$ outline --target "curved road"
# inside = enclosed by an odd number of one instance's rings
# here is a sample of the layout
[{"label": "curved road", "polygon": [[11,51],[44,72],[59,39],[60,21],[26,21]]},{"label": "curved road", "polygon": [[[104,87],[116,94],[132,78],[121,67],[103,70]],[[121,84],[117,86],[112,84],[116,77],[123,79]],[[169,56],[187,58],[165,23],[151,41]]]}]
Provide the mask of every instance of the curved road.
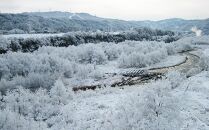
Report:
[{"label": "curved road", "polygon": [[174,65],[175,66],[172,66],[160,68],[149,69],[149,72],[158,73],[166,73],[170,71],[176,70],[186,74],[193,69],[197,69],[199,65],[200,57],[197,55],[191,53],[196,51],[189,51],[187,52],[181,53],[181,55],[185,55],[186,57],[185,61],[182,62],[182,63]]}]

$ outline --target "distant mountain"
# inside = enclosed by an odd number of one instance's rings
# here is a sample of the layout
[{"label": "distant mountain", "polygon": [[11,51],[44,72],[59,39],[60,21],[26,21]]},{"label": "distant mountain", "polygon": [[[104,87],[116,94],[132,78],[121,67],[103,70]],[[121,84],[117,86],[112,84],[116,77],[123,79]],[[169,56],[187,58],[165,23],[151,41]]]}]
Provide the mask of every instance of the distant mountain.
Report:
[{"label": "distant mountain", "polygon": [[39,12],[23,13],[23,14],[36,16],[40,16],[44,18],[50,18],[61,19],[65,18],[63,19],[67,19],[82,20],[93,20],[95,21],[104,20],[104,18],[100,18],[89,14],[87,13],[75,13],[65,12],[54,11],[50,12]]},{"label": "distant mountain", "polygon": [[169,19],[157,21],[142,21],[140,22],[142,26],[144,26],[152,28],[166,30],[170,30],[180,32],[187,32],[191,31],[191,28],[196,26],[197,28],[202,30],[204,34],[209,34],[209,19],[201,20],[188,20],[173,18],[175,19]]},{"label": "distant mountain", "polygon": [[58,32],[81,31],[94,31],[98,30],[105,31],[120,31],[129,30],[133,28],[137,28],[146,27],[155,29],[168,30],[180,32],[190,32],[191,28],[195,26],[203,31],[204,34],[209,34],[209,19],[201,20],[188,20],[173,18],[175,19],[169,19],[157,21],[128,21],[113,19],[106,18],[102,18],[85,13],[76,13],[64,12],[54,11],[52,12],[29,12],[18,14],[0,14],[0,32],[7,33],[24,33],[22,32],[29,33],[41,33],[46,32],[44,33]]},{"label": "distant mountain", "polygon": [[65,12],[54,11],[52,12],[28,12],[22,13],[23,15],[38,16],[45,18],[66,18],[70,17],[73,13]]},{"label": "distant mountain", "polygon": [[22,30],[26,33],[30,33],[57,32],[81,31],[94,31],[98,30],[105,31],[115,31],[128,30],[131,28],[136,28],[140,26],[135,23],[119,20],[110,19],[98,18],[98,17],[83,13],[76,14],[63,12],[39,12],[37,13],[33,13],[11,14],[0,14],[0,31],[5,32],[9,32],[12,30]]}]

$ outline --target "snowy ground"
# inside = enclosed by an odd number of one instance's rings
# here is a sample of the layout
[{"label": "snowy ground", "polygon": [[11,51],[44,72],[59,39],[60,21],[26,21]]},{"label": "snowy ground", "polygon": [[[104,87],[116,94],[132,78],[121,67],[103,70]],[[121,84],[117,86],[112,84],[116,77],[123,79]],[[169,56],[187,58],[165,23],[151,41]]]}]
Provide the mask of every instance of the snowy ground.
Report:
[{"label": "snowy ground", "polygon": [[[173,55],[169,56],[162,60],[158,63],[152,65],[148,67],[141,68],[140,69],[146,70],[154,68],[163,68],[177,65],[182,63],[185,62],[186,58],[186,55],[182,55],[178,54],[177,55]],[[98,66],[98,68],[101,72],[110,73],[116,73],[120,74],[122,72],[130,71],[135,70],[140,68],[129,68],[127,69],[122,68],[118,68],[118,64],[115,62],[109,62],[108,64],[104,65],[102,65]]]},{"label": "snowy ground", "polygon": [[[209,74],[206,70],[189,78],[185,78],[185,74],[181,75],[177,72],[171,72],[170,76],[168,73],[168,79],[163,79],[157,82],[152,82],[144,85],[124,86],[121,88],[108,88],[100,89],[93,91],[87,91],[85,92],[81,91],[75,94],[75,98],[78,99],[69,104],[66,109],[71,108],[74,103],[75,112],[70,111],[73,109],[68,110],[74,115],[72,116],[77,118],[73,121],[77,123],[75,129],[114,129],[119,130],[124,129],[137,129],[141,127],[140,120],[137,124],[134,120],[138,120],[137,116],[142,116],[147,111],[142,110],[144,100],[143,95],[148,93],[145,92],[149,90],[150,86],[158,86],[159,82],[160,82],[160,87],[164,88],[171,86],[172,89],[169,90],[168,95],[163,92],[162,97],[157,95],[154,99],[163,103],[167,107],[165,108],[158,106],[146,106],[149,112],[149,109],[158,111],[158,109],[162,109],[162,112],[167,114],[166,118],[162,115],[162,117],[155,117],[151,112],[149,116],[153,116],[153,120],[147,119],[148,123],[157,123],[157,127],[155,124],[154,126],[150,125],[147,129],[171,129],[178,130],[176,129],[189,130],[208,130],[209,128],[209,84]],[[172,66],[181,62],[185,61],[185,56],[171,56],[161,62],[151,67],[161,67]],[[201,55],[202,51],[194,51],[190,53],[198,56]],[[111,68],[110,72],[118,72]],[[171,107],[172,112],[169,110],[167,111],[163,109],[168,109]],[[154,91],[154,93],[158,93],[158,91]],[[170,120],[171,117],[175,120]],[[158,118],[155,121],[154,118]],[[168,100],[171,98],[172,100]],[[173,105],[172,101],[174,101]]]},{"label": "snowy ground", "polygon": [[161,68],[165,67],[174,66],[182,63],[186,61],[186,56],[178,55],[171,55],[173,56],[169,56],[165,59],[164,59],[159,63],[157,63],[149,67],[148,68],[148,69],[153,68]]},{"label": "snowy ground", "polygon": [[174,96],[180,96],[181,98],[181,104],[182,104],[181,108],[181,112],[184,119],[184,129],[196,130],[198,129],[205,130],[209,129],[209,117],[208,119],[209,113],[209,96],[208,98],[209,92],[209,77],[208,72],[203,72],[195,76],[191,77],[184,82],[181,87],[178,88],[174,94],[176,95]]},{"label": "snowy ground", "polygon": [[[130,86],[110,87],[110,84],[123,78],[119,74],[123,71],[129,71],[137,68],[130,68],[126,69],[118,67],[118,62],[114,61],[110,61],[105,64],[95,65],[94,69],[99,70],[94,75],[96,78],[99,72],[103,74],[102,80],[100,76],[97,80],[90,78],[84,78],[76,77],[68,78],[61,76],[52,87],[51,89],[47,91],[40,89],[33,93],[25,89],[19,88],[1,97],[0,98],[3,102],[0,105],[0,127],[4,130],[10,129],[14,130],[18,128],[25,130],[29,129],[34,130],[40,129],[59,130],[66,130],[70,129],[75,130],[90,130],[94,129],[103,130],[109,129],[114,130],[172,130],[209,130],[209,65],[208,63],[209,55],[207,47],[203,48],[202,45],[195,45],[195,51],[180,53],[174,53],[173,55],[169,55],[155,64],[139,69],[144,69],[159,68],[154,71],[160,71],[166,74],[165,76],[158,80],[151,80],[147,83],[137,84]],[[100,83],[109,84],[107,86],[93,90],[81,91],[72,92],[72,86],[77,86],[97,84],[102,84]],[[70,53],[54,49],[58,52],[60,51],[60,57],[67,57]],[[185,40],[188,42],[191,40]],[[54,48],[48,48],[49,50]],[[48,54],[53,51],[49,51]],[[84,72],[88,71],[80,71]]]},{"label": "snowy ground", "polygon": [[66,33],[53,33],[55,34],[51,33],[53,34],[15,34],[1,35],[5,38],[39,38],[53,36],[61,36],[65,34]]},{"label": "snowy ground", "polygon": [[140,70],[146,70],[159,68],[159,70],[162,68],[167,68],[174,67],[177,65],[185,63],[187,59],[186,60],[187,55],[183,55],[177,54],[178,55],[173,55],[169,56],[161,61],[161,62],[155,64],[149,67],[141,68],[130,68],[126,69],[122,68],[118,68],[118,66],[117,62],[113,61],[108,63],[109,64],[102,65],[98,65],[97,68],[99,71],[99,73],[103,73],[105,74],[103,78],[99,80],[96,80],[96,81],[93,79],[92,78],[88,79],[77,80],[73,78],[71,79],[66,79],[64,78],[63,80],[66,85],[75,86],[73,87],[80,86],[88,86],[95,85],[104,84],[107,86],[108,86],[116,82],[121,80],[121,78],[123,78],[121,74],[129,73],[133,71]]},{"label": "snowy ground", "polygon": [[[70,111],[68,112],[73,113],[73,117],[76,117],[74,121],[76,122],[78,129],[104,129],[108,128],[112,129],[127,129],[122,127],[118,127],[117,124],[114,124],[112,117],[109,117],[111,114],[114,115],[116,114],[118,110],[121,111],[121,106],[125,108],[129,106],[126,104],[125,100],[132,100],[130,97],[134,98],[133,100],[141,100],[141,96],[145,88],[150,86],[148,84],[146,85],[124,86],[124,89],[116,88],[105,89],[95,90],[97,91],[78,92],[75,96],[76,100],[73,101],[64,107]],[[178,99],[176,103],[177,103],[179,108],[175,108],[180,110],[177,116],[179,116],[179,123],[181,123],[180,128],[186,130],[205,130],[209,129],[209,121],[208,117],[209,111],[209,88],[208,84],[209,78],[208,79],[209,73],[207,72],[203,72],[186,80],[182,80],[183,82],[179,84],[179,86],[171,91],[172,95],[171,95],[174,99]],[[135,104],[131,104],[134,106],[128,112],[137,111],[134,113],[140,113],[140,108],[134,108]],[[131,121],[133,117],[127,117],[127,125]],[[72,107],[72,103],[75,111],[72,112],[72,109],[68,109]],[[137,103],[137,101],[133,101],[133,103]],[[150,83],[154,85],[156,83]],[[173,112],[167,112],[171,114]],[[166,126],[162,126],[163,129]],[[175,129],[174,127],[169,129]],[[170,118],[175,118],[174,116]],[[110,121],[107,123],[108,119]],[[105,122],[108,124],[103,124]]]}]

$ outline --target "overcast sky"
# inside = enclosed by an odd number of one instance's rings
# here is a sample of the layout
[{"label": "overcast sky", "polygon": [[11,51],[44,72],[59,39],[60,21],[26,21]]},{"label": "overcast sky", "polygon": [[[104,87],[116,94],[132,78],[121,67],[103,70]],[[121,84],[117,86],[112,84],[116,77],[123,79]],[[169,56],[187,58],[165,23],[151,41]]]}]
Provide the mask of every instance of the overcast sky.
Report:
[{"label": "overcast sky", "polygon": [[17,13],[21,12],[38,11],[59,11],[80,12],[84,12],[88,13],[102,17],[114,18],[128,20],[157,20],[169,18],[175,18],[196,19],[200,19],[209,18],[209,0],[0,0],[0,11],[3,12]]}]

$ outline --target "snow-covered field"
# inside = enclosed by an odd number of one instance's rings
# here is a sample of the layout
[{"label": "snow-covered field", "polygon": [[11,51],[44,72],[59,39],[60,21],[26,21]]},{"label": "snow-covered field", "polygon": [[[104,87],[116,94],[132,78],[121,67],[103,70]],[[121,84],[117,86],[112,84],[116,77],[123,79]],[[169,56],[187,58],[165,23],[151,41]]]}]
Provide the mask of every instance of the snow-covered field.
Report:
[{"label": "snow-covered field", "polygon": [[[127,41],[116,44],[114,43],[82,44],[78,46],[60,47],[42,47],[32,53],[14,52],[10,52],[0,55],[0,129],[5,130],[48,130],[87,130],[101,129],[122,130],[136,130],[140,129],[145,130],[205,130],[209,129],[209,96],[209,62],[209,53],[208,45],[204,44],[205,47],[199,42],[204,43],[208,42],[208,36],[183,38],[178,41],[170,43],[145,41]],[[112,87],[111,84],[119,81],[125,77],[120,72],[138,69],[148,70],[154,68],[172,67],[173,67],[158,80],[149,80],[145,83]],[[81,91],[73,91],[73,88],[78,87],[93,86],[98,84],[102,86],[93,90]],[[188,59],[188,51],[195,56],[197,60]]]},{"label": "snow-covered field", "polygon": [[148,68],[161,68],[165,67],[174,66],[182,63],[186,61],[186,56],[178,55],[171,55],[173,56],[168,56],[168,57],[162,60],[162,61],[151,66]]},{"label": "snow-covered field", "polygon": [[7,38],[39,38],[53,36],[61,36],[65,34],[66,33],[56,33],[52,34],[54,33],[46,34],[48,33],[42,34],[38,33],[40,34],[14,34],[2,35],[2,37]]}]

